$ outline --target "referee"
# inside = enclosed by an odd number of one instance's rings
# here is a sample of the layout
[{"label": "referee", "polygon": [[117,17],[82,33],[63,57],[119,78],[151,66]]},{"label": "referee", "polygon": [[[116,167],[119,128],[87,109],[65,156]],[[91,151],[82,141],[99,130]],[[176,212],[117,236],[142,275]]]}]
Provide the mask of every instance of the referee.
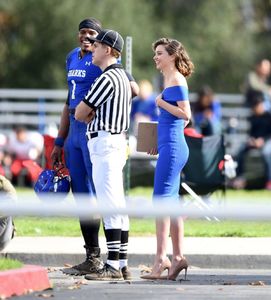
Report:
[{"label": "referee", "polygon": [[[129,80],[122,66],[116,62],[123,49],[124,40],[118,32],[111,30],[102,30],[95,39],[92,61],[95,65],[99,66],[103,72],[101,76],[97,79],[85,97],[76,108],[75,115],[75,119],[88,123],[87,129],[88,147],[93,167],[93,180],[96,191],[98,201],[103,205],[113,208],[120,208],[125,207],[125,200],[123,184],[122,171],[126,161],[126,141],[124,132],[128,130],[129,124],[129,117],[131,105],[131,89]],[[128,216],[118,215],[105,216],[103,219],[108,251],[108,257],[103,269],[95,273],[86,275],[85,279],[94,280],[104,280],[121,279],[122,275],[125,271],[129,272],[127,258],[127,254],[129,223]]]}]

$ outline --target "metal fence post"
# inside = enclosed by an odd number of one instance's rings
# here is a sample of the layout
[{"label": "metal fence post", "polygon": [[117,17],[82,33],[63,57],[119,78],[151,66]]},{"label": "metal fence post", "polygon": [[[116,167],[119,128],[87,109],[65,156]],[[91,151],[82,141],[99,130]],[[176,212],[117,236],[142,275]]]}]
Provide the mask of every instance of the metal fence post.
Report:
[{"label": "metal fence post", "polygon": [[[129,143],[129,134],[130,128],[127,132],[126,136],[128,152],[127,155],[128,156],[124,172],[125,176],[125,192],[126,196],[128,196],[130,187],[130,173],[131,165]],[[128,36],[126,38],[126,61],[125,59],[126,64],[125,68],[127,69],[125,70],[131,74],[132,74],[132,37]]]}]

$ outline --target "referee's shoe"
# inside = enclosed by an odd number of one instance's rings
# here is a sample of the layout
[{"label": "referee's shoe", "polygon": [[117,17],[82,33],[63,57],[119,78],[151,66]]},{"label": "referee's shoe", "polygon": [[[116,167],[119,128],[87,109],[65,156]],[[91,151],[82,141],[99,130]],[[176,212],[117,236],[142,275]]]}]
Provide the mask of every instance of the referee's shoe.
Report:
[{"label": "referee's shoe", "polygon": [[103,281],[110,280],[122,280],[122,279],[126,280],[130,280],[132,279],[132,275],[128,266],[124,266],[121,270],[117,270],[108,264],[105,264],[103,268],[92,273],[86,274],[85,278],[89,280],[105,280]]},{"label": "referee's shoe", "polygon": [[130,280],[132,279],[132,275],[130,270],[128,266],[125,266],[121,268],[121,272],[124,280]]},{"label": "referee's shoe", "polygon": [[108,264],[106,263],[103,268],[94,273],[85,275],[85,279],[90,280],[96,280],[105,281],[110,280],[108,281],[115,280],[123,280],[123,277],[120,271],[114,268]]}]

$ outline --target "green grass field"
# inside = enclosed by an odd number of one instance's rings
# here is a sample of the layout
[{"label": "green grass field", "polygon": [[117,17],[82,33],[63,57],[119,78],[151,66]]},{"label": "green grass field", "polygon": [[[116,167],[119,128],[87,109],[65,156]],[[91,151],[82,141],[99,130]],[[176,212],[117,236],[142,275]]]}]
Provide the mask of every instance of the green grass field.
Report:
[{"label": "green grass field", "polygon": [[5,270],[21,268],[23,265],[23,263],[19,262],[21,261],[10,259],[4,258],[0,258],[0,271],[4,271]]},{"label": "green grass field", "polygon": [[[219,222],[213,221],[188,219],[185,223],[185,236],[216,237],[230,237],[234,236],[241,237],[267,237],[271,236],[271,222],[264,221],[254,222],[235,221],[229,220]],[[80,236],[80,230],[78,220],[71,218],[49,218],[26,217],[22,218],[14,218],[18,236]],[[226,201],[241,202],[245,204],[246,201],[252,201],[271,202],[271,192],[263,190],[257,191],[235,191],[231,190],[227,192]],[[131,219],[131,227],[130,232],[131,236],[149,236],[155,234],[155,223],[153,219]],[[142,196],[151,199],[152,189],[150,188],[135,188],[130,191],[130,196]],[[20,189],[19,193],[29,193],[29,189]],[[100,234],[103,234],[102,229]]]}]

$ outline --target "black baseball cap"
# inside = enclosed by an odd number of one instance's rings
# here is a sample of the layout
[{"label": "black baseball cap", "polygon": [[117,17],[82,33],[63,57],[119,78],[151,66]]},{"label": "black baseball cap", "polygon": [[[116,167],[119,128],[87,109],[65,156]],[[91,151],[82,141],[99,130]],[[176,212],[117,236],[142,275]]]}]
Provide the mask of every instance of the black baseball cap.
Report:
[{"label": "black baseball cap", "polygon": [[113,30],[108,29],[104,29],[98,34],[96,38],[94,38],[94,41],[98,42],[103,43],[111,47],[119,52],[122,52],[124,44],[124,41],[121,35],[117,32]]}]

